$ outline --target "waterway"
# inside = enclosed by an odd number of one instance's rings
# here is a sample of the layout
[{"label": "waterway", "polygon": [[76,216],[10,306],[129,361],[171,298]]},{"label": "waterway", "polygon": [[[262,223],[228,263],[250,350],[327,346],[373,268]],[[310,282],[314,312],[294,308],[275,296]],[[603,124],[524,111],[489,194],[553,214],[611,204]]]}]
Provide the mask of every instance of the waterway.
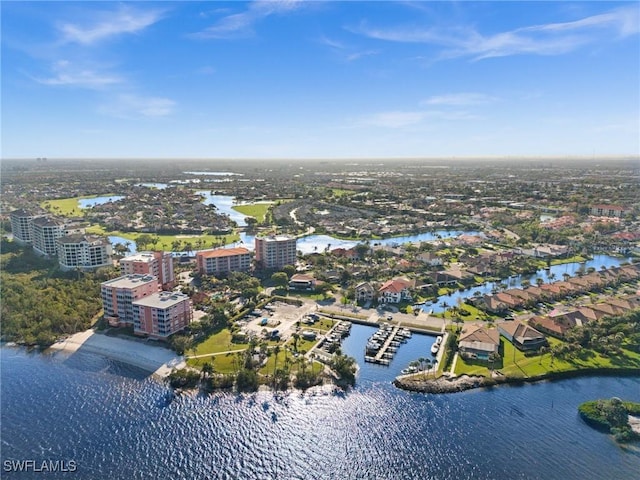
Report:
[{"label": "waterway", "polygon": [[[390,381],[405,362],[427,348],[432,338],[414,335],[409,343],[402,345],[391,368],[362,363],[355,389],[343,395],[327,389],[274,395],[268,391],[245,395],[222,393],[209,396],[185,395],[169,401],[167,387],[142,372],[93,354],[45,355],[12,348],[0,348],[2,460],[75,460],[79,469],[73,474],[49,473],[46,478],[111,479],[172,478],[197,479],[364,479],[595,479],[637,480],[640,469],[640,450],[637,446],[621,448],[608,436],[590,428],[577,416],[577,406],[585,400],[613,396],[640,401],[640,378],[594,377],[470,391],[447,395],[413,394],[393,388]],[[360,358],[372,328],[355,326],[342,347]],[[8,478],[43,478],[41,474],[2,474]]]},{"label": "waterway", "polygon": [[449,294],[439,296],[436,301],[432,301],[428,302],[421,307],[423,311],[437,313],[443,312],[447,308],[457,305],[460,302],[472,297],[477,292],[484,295],[492,293],[495,289],[499,289],[500,285],[507,285],[508,288],[520,288],[525,281],[534,286],[537,284],[536,280],[540,279],[545,283],[551,283],[560,280],[564,280],[564,275],[576,276],[579,271],[585,271],[590,268],[594,268],[599,271],[603,267],[609,268],[618,266],[631,260],[620,257],[615,257],[607,255],[594,255],[593,258],[584,262],[574,262],[552,266],[548,269],[538,269],[535,274],[527,275],[519,275],[504,279],[498,282],[488,282],[480,286],[475,286],[461,290],[457,290]]},{"label": "waterway", "polygon": [[91,198],[84,198],[78,200],[78,204],[79,208],[90,208],[97,205],[100,205],[121,200],[126,197],[117,195],[111,196],[103,196]]}]

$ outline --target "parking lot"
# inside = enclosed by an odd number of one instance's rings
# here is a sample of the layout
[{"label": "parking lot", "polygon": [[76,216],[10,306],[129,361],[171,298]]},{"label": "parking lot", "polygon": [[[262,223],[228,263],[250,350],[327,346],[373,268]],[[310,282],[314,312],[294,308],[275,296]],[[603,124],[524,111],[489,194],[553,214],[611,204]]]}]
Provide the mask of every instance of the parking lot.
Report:
[{"label": "parking lot", "polygon": [[273,302],[261,309],[255,311],[245,319],[246,323],[243,326],[243,330],[248,334],[263,337],[265,332],[269,335],[276,331],[281,339],[286,340],[296,331],[296,323],[301,320],[307,314],[315,311],[316,307],[314,302],[305,303],[301,306],[292,305],[282,302]]}]

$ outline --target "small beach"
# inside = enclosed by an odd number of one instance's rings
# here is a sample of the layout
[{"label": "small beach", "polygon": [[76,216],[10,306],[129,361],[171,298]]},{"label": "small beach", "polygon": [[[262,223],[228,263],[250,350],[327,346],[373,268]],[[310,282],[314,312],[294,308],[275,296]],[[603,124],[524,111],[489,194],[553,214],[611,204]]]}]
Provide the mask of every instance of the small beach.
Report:
[{"label": "small beach", "polygon": [[185,366],[184,358],[173,351],[160,345],[152,345],[136,340],[130,340],[97,333],[92,329],[77,333],[52,345],[50,349],[64,352],[71,354],[81,351],[104,356],[108,358],[140,368],[161,377],[166,377],[174,367],[181,368]]}]

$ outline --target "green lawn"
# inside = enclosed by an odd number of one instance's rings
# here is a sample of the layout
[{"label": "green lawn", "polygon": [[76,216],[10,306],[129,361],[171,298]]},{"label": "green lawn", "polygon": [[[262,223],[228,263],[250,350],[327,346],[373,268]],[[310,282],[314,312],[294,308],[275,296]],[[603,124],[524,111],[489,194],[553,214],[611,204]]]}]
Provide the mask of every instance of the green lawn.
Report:
[{"label": "green lawn", "polygon": [[[554,372],[563,372],[591,368],[597,368],[640,367],[640,354],[626,350],[624,355],[620,357],[604,357],[598,353],[587,349],[581,357],[569,359],[552,358],[550,353],[530,357],[526,357],[523,352],[517,349],[508,341],[501,339],[504,354],[501,365],[496,364],[495,369],[507,376],[515,378],[533,377]],[[489,376],[489,369],[485,366],[468,363],[459,357],[456,366],[455,373],[459,375],[464,374]],[[562,341],[549,337],[550,346],[556,345]]]},{"label": "green lawn", "polygon": [[[183,246],[187,243],[191,243],[194,249],[197,249],[197,240],[202,240],[202,249],[212,248],[212,245],[216,245],[224,239],[226,244],[239,241],[240,237],[237,233],[229,233],[231,234],[215,235],[186,236],[180,235],[158,235],[159,240],[155,247],[162,250],[170,251],[174,241],[181,241]],[[101,225],[92,225],[86,229],[87,233],[109,236],[118,236],[129,240],[134,244],[137,237],[143,233],[139,232],[106,231]],[[148,244],[147,248],[154,248],[152,244]]]},{"label": "green lawn", "polygon": [[79,206],[79,200],[95,198],[105,196],[113,196],[116,194],[107,194],[103,195],[94,195],[63,199],[47,200],[41,203],[41,207],[45,208],[53,213],[64,216],[78,216],[82,215],[82,210]]},{"label": "green lawn", "polygon": [[[308,352],[318,343],[319,339],[313,340],[305,340],[299,337],[297,344],[297,352]],[[289,349],[293,350],[293,339],[289,339],[286,343]]]},{"label": "green lawn", "polygon": [[192,367],[200,369],[206,362],[212,363],[215,372],[227,374],[232,373],[236,373],[238,367],[242,365],[243,360],[235,353],[231,353],[227,354],[221,354],[210,357],[194,359],[188,359],[187,364]]},{"label": "green lawn", "polygon": [[231,207],[235,210],[247,216],[254,217],[260,224],[264,221],[269,208],[273,205],[273,201],[268,203],[258,203],[242,205],[238,205]]},{"label": "green lawn", "polygon": [[212,335],[203,342],[197,345],[196,348],[189,351],[187,355],[194,356],[203,355],[222,352],[232,350],[246,349],[249,345],[245,343],[231,343],[232,336],[230,330],[225,328],[219,332]]}]

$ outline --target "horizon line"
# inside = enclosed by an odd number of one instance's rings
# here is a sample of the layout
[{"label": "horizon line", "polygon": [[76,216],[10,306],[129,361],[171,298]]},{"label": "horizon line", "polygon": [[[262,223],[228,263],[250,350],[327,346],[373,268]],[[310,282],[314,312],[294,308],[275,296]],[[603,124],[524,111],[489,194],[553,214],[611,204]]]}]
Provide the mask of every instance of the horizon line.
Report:
[{"label": "horizon line", "polygon": [[460,155],[438,156],[418,156],[376,157],[372,156],[362,157],[302,157],[298,156],[284,157],[182,157],[178,156],[144,157],[128,157],[124,156],[118,157],[92,157],[88,156],[60,157],[0,157],[0,162],[9,161],[74,161],[99,160],[109,161],[118,160],[176,160],[199,161],[321,161],[325,162],[338,161],[406,161],[433,160],[452,160],[456,161],[473,160],[510,160],[514,159],[533,160],[569,160],[626,159],[630,160],[635,159],[640,160],[640,154],[607,154],[597,155],[593,154],[539,155],[532,154],[528,155]]}]

